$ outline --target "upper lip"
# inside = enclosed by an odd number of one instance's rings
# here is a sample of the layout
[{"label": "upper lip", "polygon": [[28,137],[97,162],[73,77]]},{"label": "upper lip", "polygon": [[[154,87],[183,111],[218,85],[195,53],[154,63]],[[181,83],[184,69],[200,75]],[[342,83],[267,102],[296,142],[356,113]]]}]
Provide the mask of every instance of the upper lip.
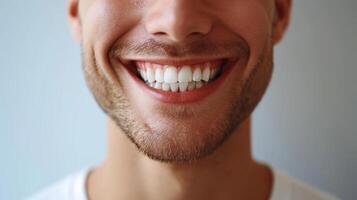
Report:
[{"label": "upper lip", "polygon": [[132,59],[128,60],[124,59],[121,60],[122,63],[126,63],[127,64],[137,62],[148,62],[163,65],[183,66],[184,65],[192,65],[204,63],[208,62],[219,61],[228,61],[233,59],[228,57],[224,58],[216,58],[210,57],[212,58],[195,58],[191,59],[173,58],[168,59],[166,58],[154,58],[156,59],[150,58]]}]

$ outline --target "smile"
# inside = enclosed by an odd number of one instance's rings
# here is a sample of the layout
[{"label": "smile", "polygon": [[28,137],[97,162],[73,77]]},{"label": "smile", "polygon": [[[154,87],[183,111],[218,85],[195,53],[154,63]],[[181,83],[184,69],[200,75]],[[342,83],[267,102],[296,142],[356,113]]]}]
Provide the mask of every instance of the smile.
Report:
[{"label": "smile", "polygon": [[167,103],[187,103],[201,100],[213,93],[227,76],[232,67],[237,61],[239,59],[215,59],[211,60],[189,61],[172,61],[158,60],[154,61],[148,60],[141,60],[131,61],[129,65],[126,65],[130,75],[134,78],[135,82],[139,84],[140,88],[144,90],[144,92],[160,101]]},{"label": "smile", "polygon": [[165,65],[148,62],[136,62],[137,71],[143,81],[150,87],[160,90],[174,92],[183,92],[195,90],[203,87],[207,85],[220,75],[222,71],[222,61],[218,60],[219,61],[213,61],[191,65],[176,66],[172,65]]}]

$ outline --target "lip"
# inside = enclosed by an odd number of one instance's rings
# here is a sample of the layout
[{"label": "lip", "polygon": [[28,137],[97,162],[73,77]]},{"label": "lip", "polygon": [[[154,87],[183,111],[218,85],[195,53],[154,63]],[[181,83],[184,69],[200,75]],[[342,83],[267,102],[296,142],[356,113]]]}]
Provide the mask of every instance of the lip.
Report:
[{"label": "lip", "polygon": [[148,62],[156,64],[165,65],[179,66],[190,65],[199,65],[208,62],[221,62],[224,60],[228,60],[226,59],[219,58],[217,59],[208,59],[210,60],[204,59],[206,60],[200,59],[182,60],[175,60],[157,59],[143,59],[135,60],[135,62]]},{"label": "lip", "polygon": [[[123,63],[124,62],[120,62],[124,67],[136,84],[138,84],[139,88],[144,91],[147,95],[159,101],[164,103],[175,104],[185,104],[200,101],[204,99],[216,91],[219,87],[224,81],[230,73],[233,67],[239,60],[238,58],[233,59],[219,59],[224,60],[222,66],[223,67],[222,74],[218,78],[207,85],[201,88],[190,91],[182,92],[169,92],[153,88],[145,84],[136,74],[131,68],[133,67]],[[159,60],[146,60],[145,61],[159,64],[176,65],[188,65],[206,62],[211,60],[187,60],[183,61],[173,60],[165,60],[161,59]],[[140,61],[144,61],[142,60],[137,60],[133,62]]]}]

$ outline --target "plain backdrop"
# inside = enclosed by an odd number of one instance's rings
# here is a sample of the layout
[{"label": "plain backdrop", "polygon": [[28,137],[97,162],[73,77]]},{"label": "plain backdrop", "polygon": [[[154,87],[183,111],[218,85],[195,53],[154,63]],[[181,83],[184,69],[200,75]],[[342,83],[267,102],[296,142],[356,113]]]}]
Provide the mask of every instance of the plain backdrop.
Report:
[{"label": "plain backdrop", "polygon": [[[106,121],[105,116],[96,104],[86,86],[81,72],[80,50],[70,37],[65,14],[66,1],[31,0],[13,0],[9,1],[1,0],[0,7],[0,169],[0,200],[13,200],[22,199],[49,184],[85,167],[99,163],[105,157]],[[253,117],[253,150],[255,157],[289,173],[321,189],[334,194],[343,199],[357,199],[357,71],[356,63],[357,53],[357,0],[295,0],[293,8],[291,26],[284,40],[275,49],[275,69],[272,82],[263,100],[255,111]]]}]

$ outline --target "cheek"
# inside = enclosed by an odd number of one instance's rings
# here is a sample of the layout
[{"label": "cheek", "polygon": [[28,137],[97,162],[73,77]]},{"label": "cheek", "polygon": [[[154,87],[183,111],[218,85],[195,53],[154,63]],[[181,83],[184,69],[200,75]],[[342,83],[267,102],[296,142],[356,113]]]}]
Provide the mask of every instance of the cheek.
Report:
[{"label": "cheek", "polygon": [[250,56],[248,66],[254,65],[263,51],[267,42],[270,38],[272,26],[271,25],[271,14],[269,5],[264,1],[252,1],[254,0],[244,1],[239,0],[232,2],[230,6],[225,6],[225,11],[219,11],[224,14],[217,15],[221,17],[220,21],[231,31],[238,34],[245,39],[249,46],[250,50]]},{"label": "cheek", "polygon": [[271,5],[267,5],[267,1],[251,0],[246,1],[244,0],[231,1],[234,3],[230,6],[225,5],[226,12],[221,11],[221,17],[220,21],[225,24],[223,25],[232,32],[241,36],[248,44],[250,52],[249,53],[249,57],[245,68],[241,71],[236,73],[241,75],[241,79],[243,86],[250,79],[256,67],[262,68],[269,68],[269,65],[258,66],[258,64],[262,58],[268,53],[264,51],[266,51],[269,47],[270,41],[271,39],[272,23],[271,16],[272,18]]},{"label": "cheek", "polygon": [[89,45],[96,51],[97,56],[107,56],[109,50],[111,46],[114,42],[128,31],[134,26],[138,18],[136,12],[134,1],[124,0],[96,0],[89,6],[83,18],[82,25],[83,29],[82,31],[84,44]]}]

